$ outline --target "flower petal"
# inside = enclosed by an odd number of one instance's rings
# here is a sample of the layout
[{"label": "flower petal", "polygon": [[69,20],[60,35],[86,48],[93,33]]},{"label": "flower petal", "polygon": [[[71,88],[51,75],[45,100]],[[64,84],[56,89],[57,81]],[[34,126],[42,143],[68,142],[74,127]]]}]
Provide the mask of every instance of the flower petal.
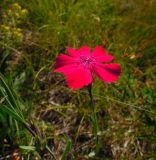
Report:
[{"label": "flower petal", "polygon": [[76,59],[67,55],[63,54],[61,54],[57,57],[56,62],[54,65],[55,68],[58,68],[69,64],[73,64],[76,63]]},{"label": "flower petal", "polygon": [[90,56],[90,48],[88,46],[85,46],[81,47],[81,48],[77,50],[78,54],[82,56],[82,55],[85,56]]},{"label": "flower petal", "polygon": [[107,83],[111,82],[115,82],[118,78],[121,72],[121,69],[119,64],[98,64],[94,66],[93,69],[93,70],[98,77],[103,81]]},{"label": "flower petal", "polygon": [[93,51],[92,54],[93,58],[94,56],[98,62],[109,62],[113,60],[115,58],[111,55],[107,54],[107,52],[100,46],[96,46]]},{"label": "flower petal", "polygon": [[72,70],[76,70],[74,69],[78,66],[74,64],[66,64],[68,65],[61,66],[55,69],[54,72],[56,72],[65,73],[65,74],[72,71]]},{"label": "flower petal", "polygon": [[78,65],[80,66],[71,64],[69,65],[67,65],[63,67],[56,69],[55,72],[60,72],[64,73],[64,74],[66,78],[67,83],[70,88],[74,90],[75,89],[79,89],[84,87],[85,86],[86,86],[92,82],[92,77],[91,73],[89,69],[82,67],[84,66]]},{"label": "flower petal", "polygon": [[79,57],[79,55],[75,49],[70,47],[68,49],[67,47],[67,52],[73,57]]},{"label": "flower petal", "polygon": [[75,69],[77,70],[72,71],[69,73],[68,73],[65,75],[67,80],[67,84],[68,84],[70,88],[75,89],[79,89],[84,87],[85,86],[86,86],[92,82],[92,77],[91,73],[89,69],[85,69],[84,67],[80,66]]}]

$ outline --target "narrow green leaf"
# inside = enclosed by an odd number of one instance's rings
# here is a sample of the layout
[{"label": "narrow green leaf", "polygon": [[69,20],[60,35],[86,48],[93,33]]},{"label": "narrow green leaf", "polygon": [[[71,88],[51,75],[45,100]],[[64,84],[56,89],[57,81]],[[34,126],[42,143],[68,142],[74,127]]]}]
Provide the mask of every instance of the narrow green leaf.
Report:
[{"label": "narrow green leaf", "polygon": [[33,146],[19,146],[20,149],[31,151],[35,151],[35,147]]},{"label": "narrow green leaf", "polygon": [[23,123],[23,121],[22,117],[21,117],[15,112],[7,106],[3,106],[2,110],[8,114],[15,119],[20,122]]},{"label": "narrow green leaf", "polygon": [[24,119],[23,114],[22,116],[21,108],[18,101],[16,96],[15,95],[13,90],[9,86],[6,82],[4,77],[0,72],[0,91],[5,98],[6,96],[6,100],[11,109],[19,115],[20,115],[21,118]]},{"label": "narrow green leaf", "polygon": [[72,143],[70,139],[68,137],[67,142],[65,149],[61,158],[61,160],[66,160],[69,153],[72,147]]}]

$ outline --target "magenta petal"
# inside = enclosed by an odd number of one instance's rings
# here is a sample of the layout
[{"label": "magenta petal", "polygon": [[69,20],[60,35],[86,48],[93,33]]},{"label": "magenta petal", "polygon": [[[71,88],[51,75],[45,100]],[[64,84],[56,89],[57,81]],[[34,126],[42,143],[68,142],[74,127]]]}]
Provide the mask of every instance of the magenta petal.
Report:
[{"label": "magenta petal", "polygon": [[84,87],[85,86],[86,86],[92,82],[92,76],[90,70],[81,66],[73,65],[66,65],[66,66],[56,69],[55,72],[60,72],[64,73],[64,74],[66,78],[67,83],[70,88],[74,90],[75,89],[79,89]]},{"label": "magenta petal", "polygon": [[67,52],[73,57],[79,57],[79,55],[75,49],[73,48],[67,48]]},{"label": "magenta petal", "polygon": [[121,69],[119,64],[99,64],[95,65],[93,69],[96,75],[103,81],[107,83],[111,82],[115,82],[118,78],[121,72]]},{"label": "magenta petal", "polygon": [[84,69],[86,68],[80,66],[76,68],[74,69],[76,70],[66,73],[68,74],[65,74],[67,82],[67,83],[71,89],[72,87],[73,91],[75,89],[79,89],[84,87],[85,86],[86,86],[92,82],[92,77],[91,73],[89,69]]},{"label": "magenta petal", "polygon": [[79,49],[77,51],[79,55],[88,56],[90,56],[90,48],[88,46],[84,46]]},{"label": "magenta petal", "polygon": [[92,54],[93,58],[94,56],[98,62],[109,62],[113,60],[115,58],[111,55],[107,54],[107,52],[100,46],[96,46],[93,51]]},{"label": "magenta petal", "polygon": [[66,65],[65,65],[55,69],[54,72],[58,72],[66,74],[70,73],[71,71],[75,71],[75,68],[77,68],[77,65],[73,64],[68,64]]},{"label": "magenta petal", "polygon": [[57,57],[56,62],[54,65],[55,68],[57,68],[61,67],[65,65],[76,63],[76,59],[67,55],[63,54],[61,54]]}]

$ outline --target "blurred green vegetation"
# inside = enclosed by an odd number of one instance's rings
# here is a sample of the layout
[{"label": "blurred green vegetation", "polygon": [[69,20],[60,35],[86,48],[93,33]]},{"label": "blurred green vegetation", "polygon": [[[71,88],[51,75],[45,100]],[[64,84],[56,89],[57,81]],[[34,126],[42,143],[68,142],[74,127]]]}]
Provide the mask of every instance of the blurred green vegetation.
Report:
[{"label": "blurred green vegetation", "polygon": [[[12,0],[6,0],[1,2],[0,13],[0,70],[9,84],[22,100],[25,105],[24,112],[26,119],[31,120],[36,124],[44,135],[48,144],[54,152],[57,158],[72,159],[147,159],[149,160],[156,159],[156,107],[156,48],[156,0],[90,0],[86,1],[80,0],[32,0],[28,1]],[[96,106],[100,133],[101,149],[99,155],[94,155],[95,148],[90,121],[89,98],[85,88],[79,91],[72,92],[66,85],[64,77],[58,74],[52,72],[56,56],[61,52],[66,52],[67,47],[71,47],[78,48],[86,44],[93,48],[97,45],[102,45],[108,52],[116,57],[115,61],[121,64],[122,70],[122,74],[118,82],[114,84],[105,84],[95,77],[93,85],[93,93]],[[0,156],[4,156],[16,152],[25,159],[34,159],[38,155],[33,146],[36,146],[34,138],[22,127],[20,123],[14,120],[0,108],[0,127]],[[2,91],[0,94],[0,105],[2,106],[7,102]],[[44,159],[48,159],[46,152],[43,151]],[[0,86],[3,92],[2,86]]]}]

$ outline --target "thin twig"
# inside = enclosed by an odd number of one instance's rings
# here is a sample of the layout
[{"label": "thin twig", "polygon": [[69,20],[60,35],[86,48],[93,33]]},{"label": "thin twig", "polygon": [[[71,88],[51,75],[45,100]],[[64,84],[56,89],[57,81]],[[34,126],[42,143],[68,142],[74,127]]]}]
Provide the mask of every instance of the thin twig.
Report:
[{"label": "thin twig", "polygon": [[[23,125],[32,135],[34,137],[38,136],[36,134],[27,123],[24,122]],[[54,154],[50,149],[47,144],[45,148],[48,152],[49,152],[52,157],[52,160],[56,160],[56,158]]]}]

